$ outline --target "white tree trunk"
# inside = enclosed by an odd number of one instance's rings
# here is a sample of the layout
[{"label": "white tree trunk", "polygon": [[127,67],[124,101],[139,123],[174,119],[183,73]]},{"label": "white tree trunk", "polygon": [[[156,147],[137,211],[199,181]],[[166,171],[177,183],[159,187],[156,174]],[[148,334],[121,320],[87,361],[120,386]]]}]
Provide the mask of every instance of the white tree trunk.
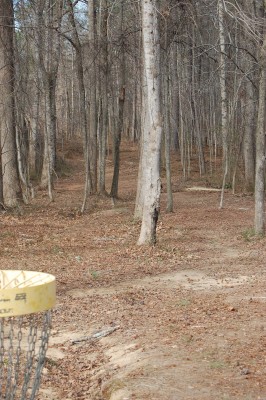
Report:
[{"label": "white tree trunk", "polygon": [[156,241],[156,229],[160,208],[160,193],[161,189],[160,172],[160,152],[162,132],[162,127],[160,91],[160,47],[158,29],[157,11],[156,2],[152,0],[142,0],[142,26],[143,44],[144,66],[144,77],[145,95],[146,99],[145,104],[145,123],[143,127],[143,152],[145,171],[143,171],[145,188],[145,196],[143,209],[141,230],[138,242],[138,244],[154,244]]},{"label": "white tree trunk", "polygon": [[228,172],[228,145],[227,141],[228,133],[227,134],[228,126],[227,99],[226,86],[226,68],[225,61],[226,63],[225,46],[225,41],[224,18],[224,9],[223,0],[218,0],[218,9],[219,31],[220,53],[220,75],[219,73],[220,81],[221,105],[221,128],[223,147],[223,166],[224,172],[222,188],[220,203],[220,208],[224,207],[223,206],[223,202],[225,185]]}]

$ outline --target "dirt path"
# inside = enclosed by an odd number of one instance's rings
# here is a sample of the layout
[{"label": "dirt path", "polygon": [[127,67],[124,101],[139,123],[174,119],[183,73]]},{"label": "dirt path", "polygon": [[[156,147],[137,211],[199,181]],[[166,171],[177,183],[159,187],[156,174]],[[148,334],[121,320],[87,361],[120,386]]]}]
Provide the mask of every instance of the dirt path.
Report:
[{"label": "dirt path", "polygon": [[[133,220],[134,201],[137,171],[136,149],[124,146],[122,155],[121,198],[113,208],[109,198],[91,199],[89,213],[79,216],[79,207],[82,201],[83,177],[81,161],[77,164],[76,156],[68,161],[73,167],[72,175],[58,181],[56,202],[49,204],[44,193],[38,193],[33,205],[25,209],[23,216],[4,214],[1,219],[1,268],[19,268],[39,270],[55,274],[57,279],[58,302],[53,317],[53,328],[39,400],[188,400],[192,399],[203,400],[259,400],[266,399],[266,360],[265,337],[266,323],[265,264],[266,254],[265,239],[256,239],[252,236],[253,198],[226,194],[225,209],[218,210],[219,192],[182,190],[174,193],[175,213],[165,214],[165,193],[162,199],[162,212],[158,232],[158,245],[154,248],[136,246],[140,225]],[[111,178],[111,162],[108,161],[108,185]]]}]

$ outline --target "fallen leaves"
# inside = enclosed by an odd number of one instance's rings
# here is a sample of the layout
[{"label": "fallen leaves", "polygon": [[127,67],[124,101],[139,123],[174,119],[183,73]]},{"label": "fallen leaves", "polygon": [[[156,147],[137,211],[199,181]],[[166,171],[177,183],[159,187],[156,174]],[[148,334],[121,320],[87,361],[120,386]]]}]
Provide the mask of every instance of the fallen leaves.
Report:
[{"label": "fallen leaves", "polygon": [[[51,395],[39,394],[39,400],[107,400],[101,388],[108,387],[112,380],[128,384],[136,399],[147,400],[174,398],[188,398],[190,392],[199,399],[230,398],[237,400],[247,397],[259,399],[266,385],[265,378],[265,267],[266,251],[265,240],[246,242],[241,234],[249,225],[252,217],[253,201],[250,197],[237,198],[227,193],[227,207],[221,212],[217,212],[217,194],[206,192],[179,192],[174,194],[176,212],[165,215],[166,195],[162,194],[162,207],[156,247],[136,247],[140,224],[133,221],[134,199],[137,168],[127,165],[128,156],[137,167],[136,151],[129,148],[127,153],[122,153],[121,188],[120,198],[114,208],[110,206],[110,198],[92,198],[89,211],[81,216],[77,210],[83,191],[83,164],[73,158],[73,175],[56,183],[59,189],[54,203],[46,206],[47,199],[38,195],[22,216],[13,216],[6,213],[1,216],[1,265],[16,269],[20,266],[26,269],[38,270],[55,274],[57,279],[58,303],[53,316],[53,329],[49,359],[55,361],[47,363],[42,385]],[[206,285],[199,292],[191,289],[201,282],[199,278],[187,279],[188,287],[182,287],[177,280],[168,282],[168,275],[189,270],[211,278],[212,287]],[[109,350],[117,346],[133,345],[140,351],[136,360],[126,361],[127,352],[123,356],[124,368],[110,364]],[[254,277],[252,283],[248,280],[235,284],[240,276]],[[64,356],[60,359],[54,358],[60,351]],[[74,346],[70,340],[79,340]],[[248,211],[238,211],[241,207]]]}]

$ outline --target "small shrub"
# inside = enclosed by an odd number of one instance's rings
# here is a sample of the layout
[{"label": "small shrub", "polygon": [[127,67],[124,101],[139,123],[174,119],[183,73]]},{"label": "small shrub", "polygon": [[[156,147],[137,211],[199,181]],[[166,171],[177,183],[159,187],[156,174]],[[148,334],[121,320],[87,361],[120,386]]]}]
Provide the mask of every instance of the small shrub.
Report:
[{"label": "small shrub", "polygon": [[242,238],[243,237],[245,241],[251,241],[253,237],[254,238],[256,236],[254,228],[250,228],[246,229],[242,234]]},{"label": "small shrub", "polygon": [[56,175],[59,177],[66,177],[70,176],[71,172],[72,172],[72,168],[71,167],[62,157],[58,157],[56,163]]},{"label": "small shrub", "polygon": [[99,277],[99,272],[94,270],[92,272],[91,270],[91,275],[93,279],[98,279]]},{"label": "small shrub", "polygon": [[222,361],[216,360],[214,360],[210,362],[210,368],[213,369],[221,369],[225,367],[225,365]]},{"label": "small shrub", "polygon": [[178,304],[179,307],[185,307],[189,305],[190,303],[190,301],[186,299],[181,299]]}]

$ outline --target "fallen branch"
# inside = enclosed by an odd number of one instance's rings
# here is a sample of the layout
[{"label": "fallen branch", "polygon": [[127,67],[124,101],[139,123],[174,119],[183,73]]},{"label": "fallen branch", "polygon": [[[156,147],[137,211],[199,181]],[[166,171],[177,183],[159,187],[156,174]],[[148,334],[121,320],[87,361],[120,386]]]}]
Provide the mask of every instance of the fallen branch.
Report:
[{"label": "fallen branch", "polygon": [[101,331],[99,331],[95,333],[90,336],[86,336],[79,339],[70,340],[72,344],[76,344],[81,342],[93,340],[96,340],[109,335],[120,328],[120,326],[114,326]]},{"label": "fallen branch", "polygon": [[200,191],[217,192],[221,192],[222,189],[207,187],[195,186],[193,187],[189,187],[184,190],[189,191]]}]

